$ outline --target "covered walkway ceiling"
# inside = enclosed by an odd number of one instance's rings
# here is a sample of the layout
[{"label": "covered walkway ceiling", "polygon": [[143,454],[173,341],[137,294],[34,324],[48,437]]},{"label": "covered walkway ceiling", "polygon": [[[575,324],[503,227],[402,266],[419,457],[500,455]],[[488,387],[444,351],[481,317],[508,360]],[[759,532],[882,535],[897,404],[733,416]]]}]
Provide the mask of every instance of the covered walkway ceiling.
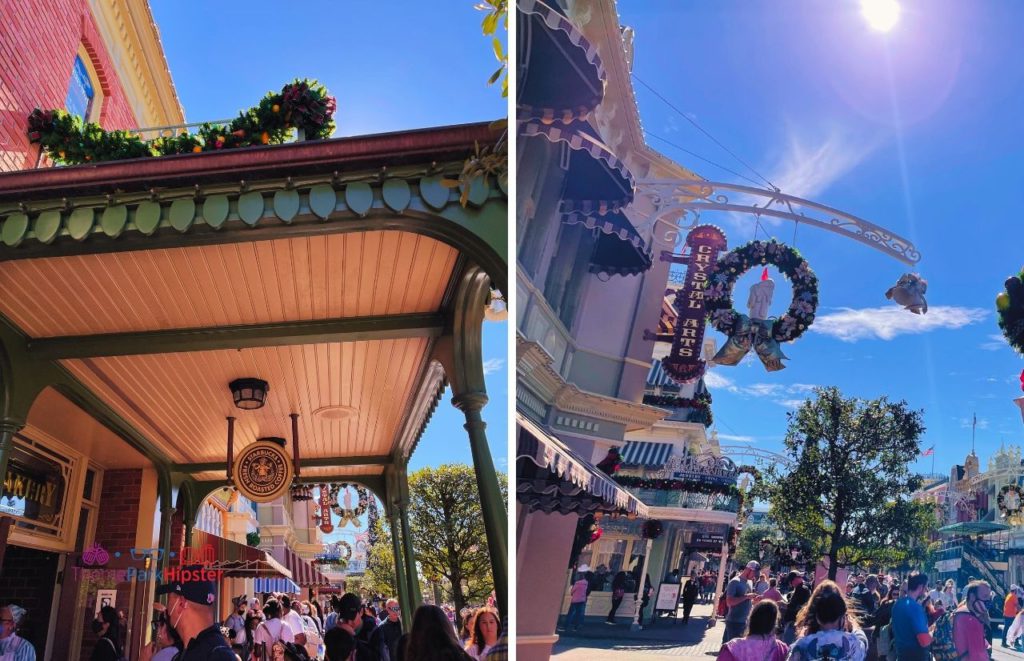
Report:
[{"label": "covered walkway ceiling", "polygon": [[[465,156],[491,135],[484,124],[391,135],[143,161],[0,175],[0,315],[27,340],[27,353],[32,360],[55,361],[147,440],[168,463],[197,480],[223,480],[226,455],[226,416],[235,415],[235,453],[262,436],[291,437],[289,413],[298,413],[303,476],[381,475],[394,458],[410,453],[434,406],[417,403],[426,395],[435,401],[443,382],[430,366],[436,341],[450,329],[454,292],[465,265],[504,259],[504,246],[489,240],[489,234],[504,240],[506,201],[495,185],[473,195],[468,209],[458,205],[458,193],[436,185],[441,176],[457,176]],[[266,407],[240,412],[232,403],[228,382],[249,375],[270,382]],[[112,232],[106,210],[121,205],[125,210],[122,225]],[[223,199],[225,217],[215,222],[204,200]],[[491,274],[496,286],[503,286],[504,274]]]}]

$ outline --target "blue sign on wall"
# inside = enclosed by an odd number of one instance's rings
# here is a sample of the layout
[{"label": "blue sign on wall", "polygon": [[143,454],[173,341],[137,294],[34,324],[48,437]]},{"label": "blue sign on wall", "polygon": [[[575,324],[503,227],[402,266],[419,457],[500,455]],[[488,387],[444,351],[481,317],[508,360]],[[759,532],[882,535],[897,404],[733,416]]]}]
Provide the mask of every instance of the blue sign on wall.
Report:
[{"label": "blue sign on wall", "polygon": [[73,68],[65,105],[68,112],[86,120],[94,97],[94,89],[87,70],[80,56],[76,56]]}]

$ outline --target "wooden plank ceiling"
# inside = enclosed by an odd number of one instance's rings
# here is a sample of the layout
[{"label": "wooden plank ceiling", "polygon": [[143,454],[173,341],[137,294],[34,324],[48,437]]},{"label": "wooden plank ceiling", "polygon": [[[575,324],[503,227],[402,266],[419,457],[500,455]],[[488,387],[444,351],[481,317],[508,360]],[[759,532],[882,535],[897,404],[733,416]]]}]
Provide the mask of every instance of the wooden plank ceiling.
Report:
[{"label": "wooden plank ceiling", "polygon": [[[457,251],[431,238],[389,231],[294,238],[260,242],[8,262],[0,265],[0,311],[31,337],[44,337],[326,319],[439,311],[456,264]],[[300,454],[303,458],[384,455],[390,452],[432,342],[427,337],[197,352],[63,360],[63,365],[177,463],[225,461],[227,415],[236,417],[235,452],[262,436],[281,436],[291,440],[289,413],[300,413]],[[254,412],[235,409],[227,384],[237,377],[262,377],[271,384],[266,406]],[[319,408],[349,406],[354,411],[341,421],[313,415]],[[381,466],[356,467],[327,472],[379,474]]]}]

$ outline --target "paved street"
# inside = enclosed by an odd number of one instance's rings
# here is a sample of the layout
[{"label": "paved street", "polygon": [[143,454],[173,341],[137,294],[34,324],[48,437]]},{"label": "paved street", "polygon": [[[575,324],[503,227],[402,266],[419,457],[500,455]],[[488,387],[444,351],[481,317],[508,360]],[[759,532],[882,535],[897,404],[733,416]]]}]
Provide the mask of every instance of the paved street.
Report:
[{"label": "paved street", "polygon": [[[605,624],[598,618],[588,618],[580,632],[566,633],[560,624],[558,631],[561,638],[554,648],[554,657],[561,661],[620,661],[627,658],[642,661],[652,661],[669,657],[686,661],[707,661],[716,655],[720,647],[724,626],[720,621],[711,627],[707,626],[711,612],[711,605],[699,604],[695,606],[689,625],[674,624],[669,620],[661,620],[639,632],[631,632],[627,618],[619,618],[619,624],[613,626]],[[993,644],[993,661],[1024,661],[1024,653],[1002,648],[998,637]]]},{"label": "paved street", "polygon": [[619,625],[607,625],[599,618],[589,618],[579,632],[566,633],[560,626],[558,632],[561,638],[554,648],[554,656],[561,661],[601,661],[626,658],[635,659],[654,659],[669,656],[680,659],[706,661],[719,650],[724,628],[720,621],[708,629],[708,624],[711,612],[711,604],[696,604],[690,622],[685,626],[665,618],[660,619],[652,626],[648,625],[642,632],[631,632],[627,617],[619,618]]}]

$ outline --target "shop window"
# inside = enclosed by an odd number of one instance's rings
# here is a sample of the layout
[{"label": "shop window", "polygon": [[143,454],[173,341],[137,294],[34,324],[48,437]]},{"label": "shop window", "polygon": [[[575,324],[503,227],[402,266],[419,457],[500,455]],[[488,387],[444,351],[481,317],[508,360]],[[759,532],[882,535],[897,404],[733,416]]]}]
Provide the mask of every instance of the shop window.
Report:
[{"label": "shop window", "polygon": [[95,97],[95,89],[93,79],[87,66],[81,55],[76,55],[73,65],[65,105],[66,110],[70,113],[79,117],[84,121],[89,121]]},{"label": "shop window", "polygon": [[0,498],[0,511],[15,518],[17,528],[33,534],[60,538],[64,537],[67,515],[67,495],[74,467],[74,461],[20,435],[12,448]]}]

